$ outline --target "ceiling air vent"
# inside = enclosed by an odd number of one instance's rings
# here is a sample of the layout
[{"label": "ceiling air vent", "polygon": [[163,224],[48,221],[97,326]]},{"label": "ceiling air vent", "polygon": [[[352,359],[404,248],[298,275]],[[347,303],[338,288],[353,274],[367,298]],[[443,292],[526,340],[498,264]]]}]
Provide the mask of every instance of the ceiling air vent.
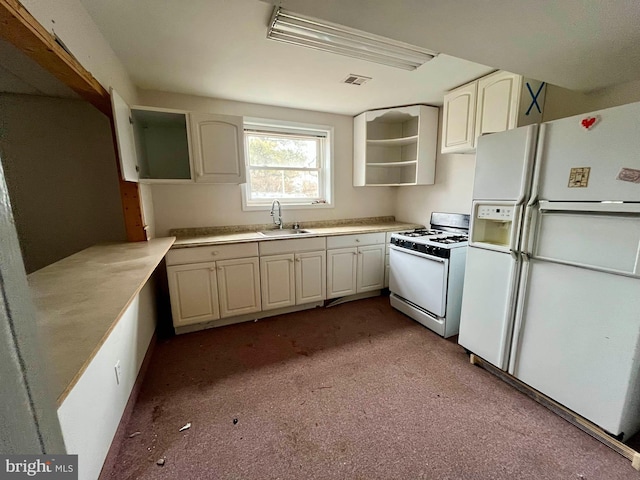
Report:
[{"label": "ceiling air vent", "polygon": [[349,74],[346,78],[342,80],[342,84],[343,83],[354,85],[358,85],[358,86],[362,85],[368,81],[372,78],[360,75],[353,74]]}]

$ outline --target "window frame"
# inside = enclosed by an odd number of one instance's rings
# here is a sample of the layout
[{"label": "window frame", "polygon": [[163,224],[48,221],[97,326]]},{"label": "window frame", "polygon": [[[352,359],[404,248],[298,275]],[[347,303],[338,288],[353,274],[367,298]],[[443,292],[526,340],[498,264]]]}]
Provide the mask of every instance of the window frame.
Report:
[{"label": "window frame", "polygon": [[[244,122],[245,163],[247,183],[241,185],[242,193],[242,211],[269,210],[273,202],[277,200],[288,209],[327,208],[333,208],[333,134],[334,130],[332,126],[285,121],[245,117]],[[250,169],[251,171],[247,134],[254,132],[281,135],[289,135],[300,138],[317,137],[322,137],[323,141],[317,145],[322,151],[318,152],[320,164],[319,168],[275,167],[253,167],[254,169],[287,170],[301,170],[318,171],[319,199],[310,200],[298,197],[290,199],[280,198],[254,200],[250,199]]]}]

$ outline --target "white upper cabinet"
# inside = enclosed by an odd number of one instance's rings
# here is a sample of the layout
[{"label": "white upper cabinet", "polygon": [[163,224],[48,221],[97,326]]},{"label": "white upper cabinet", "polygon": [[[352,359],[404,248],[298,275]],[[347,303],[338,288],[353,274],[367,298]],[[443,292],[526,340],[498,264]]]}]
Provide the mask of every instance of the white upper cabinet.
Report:
[{"label": "white upper cabinet", "polygon": [[191,113],[190,120],[196,183],[198,182],[241,184],[246,182],[245,163],[243,118],[233,116]]},{"label": "white upper cabinet", "polygon": [[441,149],[442,153],[468,151],[472,151],[474,147],[475,136],[474,131],[476,108],[476,102],[478,85],[476,81],[458,88],[445,95],[443,109],[443,123],[442,142]]},{"label": "white upper cabinet", "polygon": [[478,88],[475,130],[475,138],[480,137],[484,134],[505,131],[517,127],[518,110],[522,77],[508,72],[501,71],[478,80]]},{"label": "white upper cabinet", "polygon": [[430,185],[435,181],[435,160],[437,145],[438,108],[424,105],[409,106],[368,111],[354,117],[354,186],[374,186]]},{"label": "white upper cabinet", "polygon": [[478,137],[485,134],[500,132],[522,126],[541,122],[544,102],[545,86],[543,82],[527,79],[509,72],[499,71],[448,92],[444,97],[442,138],[441,149],[442,153],[470,153],[475,152]]},{"label": "white upper cabinet", "polygon": [[111,89],[111,95],[116,135],[122,176],[124,180],[138,182],[192,182],[187,120],[187,112],[146,107],[131,107],[119,96],[115,90]]},{"label": "white upper cabinet", "polygon": [[117,142],[121,174],[124,181],[138,182],[139,176],[139,171],[133,127],[133,122],[130,107],[112,87],[110,91]]}]

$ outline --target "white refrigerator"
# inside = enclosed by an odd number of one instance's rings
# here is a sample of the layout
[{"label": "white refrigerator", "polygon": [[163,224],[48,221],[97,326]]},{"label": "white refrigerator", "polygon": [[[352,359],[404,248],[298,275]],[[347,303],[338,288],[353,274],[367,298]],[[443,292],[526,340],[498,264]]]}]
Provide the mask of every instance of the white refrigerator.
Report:
[{"label": "white refrigerator", "polygon": [[[506,147],[520,129],[481,138],[478,145],[478,168],[493,172],[504,183],[513,184],[515,177],[503,178],[498,169],[510,159],[531,173],[520,176],[520,186],[530,183],[523,203],[517,198],[512,216],[509,251],[512,262],[509,270],[494,260],[472,264],[471,248],[468,255],[467,272],[473,271],[465,280],[459,342],[466,348],[623,440],[640,430],[640,102],[546,123],[540,126],[536,142],[521,146],[528,155],[512,156],[513,147]],[[474,203],[471,231],[498,223],[485,221],[478,213],[495,217],[495,212],[479,209],[484,199],[478,198]],[[475,233],[480,244],[488,237],[489,245],[494,238],[479,230]],[[476,178],[479,191],[490,185],[481,175]],[[487,298],[491,294],[504,303],[504,307],[496,308],[501,303]],[[526,159],[535,153],[535,161],[528,164]],[[503,288],[516,281],[514,289]]]}]

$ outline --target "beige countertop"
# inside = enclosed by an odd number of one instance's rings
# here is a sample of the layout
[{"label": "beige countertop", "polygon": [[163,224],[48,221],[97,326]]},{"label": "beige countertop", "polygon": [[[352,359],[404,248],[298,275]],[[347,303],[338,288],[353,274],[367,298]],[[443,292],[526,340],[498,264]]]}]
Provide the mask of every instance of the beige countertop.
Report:
[{"label": "beige countertop", "polygon": [[302,226],[300,227],[309,233],[270,237],[262,235],[256,231],[234,232],[223,232],[206,235],[195,235],[178,238],[174,244],[173,248],[184,248],[229,243],[235,243],[278,240],[296,238],[304,238],[322,236],[328,236],[354,234],[411,230],[416,228],[423,227],[423,225],[412,223],[391,221],[366,224],[346,224],[308,227]]},{"label": "beige countertop", "polygon": [[146,242],[103,244],[93,246],[28,275],[28,280],[37,312],[38,328],[46,359],[51,363],[53,378],[51,383],[59,406],[84,371],[130,303],[143,287],[174,242],[176,237],[154,239]]}]

